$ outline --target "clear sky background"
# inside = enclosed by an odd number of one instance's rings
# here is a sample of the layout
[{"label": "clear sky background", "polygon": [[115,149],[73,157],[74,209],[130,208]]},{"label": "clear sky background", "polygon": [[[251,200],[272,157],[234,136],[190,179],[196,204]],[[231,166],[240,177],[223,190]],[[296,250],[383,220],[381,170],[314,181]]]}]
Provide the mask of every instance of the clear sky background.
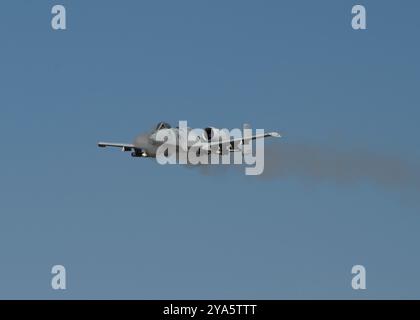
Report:
[{"label": "clear sky background", "polygon": [[[359,148],[404,159],[419,167],[420,47],[419,1],[184,1],[5,1],[0,2],[0,130],[1,138],[0,169],[0,298],[102,298],[151,299],[216,298],[261,299],[304,298],[420,298],[420,212],[419,187],[385,187],[368,178],[343,183],[330,177],[320,180],[292,174],[267,179],[245,176],[242,170],[224,170],[210,173],[178,166],[161,166],[149,159],[131,158],[128,153],[96,147],[99,140],[131,142],[136,135],[153,127],[159,121],[187,120],[192,127],[212,126],[234,128],[248,121],[253,127],[286,132],[285,139],[267,142],[273,146],[300,142],[351,152]],[[351,27],[351,7],[359,2],[367,7],[368,31],[354,31]],[[367,291],[354,291],[351,287],[351,266],[362,263],[367,268]],[[53,31],[50,24],[53,4],[65,4],[67,11],[67,31]],[[62,263],[67,269],[67,291],[51,290],[51,266]]]}]

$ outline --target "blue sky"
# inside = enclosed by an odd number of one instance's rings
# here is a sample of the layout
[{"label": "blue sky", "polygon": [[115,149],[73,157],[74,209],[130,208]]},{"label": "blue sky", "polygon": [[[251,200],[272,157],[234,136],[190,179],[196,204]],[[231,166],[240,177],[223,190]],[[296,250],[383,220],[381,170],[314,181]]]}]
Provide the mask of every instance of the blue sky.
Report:
[{"label": "blue sky", "polygon": [[[285,138],[269,144],[290,144],[301,142],[347,150],[361,148],[418,163],[420,82],[419,5],[416,1],[358,1],[367,8],[368,31],[354,31],[350,26],[353,1],[75,1],[6,1],[0,3],[0,132],[3,138],[0,164],[0,298],[121,298],[130,299],[239,298],[269,299],[298,298],[420,298],[420,258],[418,252],[420,215],[417,197],[419,189],[382,187],[367,179],[345,184],[332,180],[305,179],[294,175],[261,180],[230,169],[211,175],[177,166],[161,166],[149,159],[136,159],[117,151],[96,148],[99,140],[128,141],[161,121],[187,120],[191,126],[239,127],[245,121],[254,127],[285,132]],[[67,269],[67,291],[58,292],[50,289],[51,266],[62,263]],[[53,31],[50,25],[52,5],[59,3],[67,8],[67,31]],[[367,268],[367,291],[353,291],[350,285],[352,265],[361,264]]]}]

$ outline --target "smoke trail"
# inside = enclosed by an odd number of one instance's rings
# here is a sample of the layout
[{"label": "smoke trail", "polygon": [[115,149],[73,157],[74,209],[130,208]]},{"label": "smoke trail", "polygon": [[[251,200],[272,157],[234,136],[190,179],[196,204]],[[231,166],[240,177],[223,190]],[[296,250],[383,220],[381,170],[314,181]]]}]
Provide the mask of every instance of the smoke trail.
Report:
[{"label": "smoke trail", "polygon": [[[264,172],[256,178],[263,179],[297,178],[314,182],[331,182],[343,185],[351,185],[368,183],[387,188],[400,189],[420,189],[420,161],[413,162],[400,155],[388,155],[357,148],[338,149],[338,148],[306,143],[284,143],[265,144]],[[197,168],[201,174],[210,176],[217,175],[224,175],[233,169],[240,170],[240,174],[245,174],[245,164],[241,165],[187,165],[188,168]]]},{"label": "smoke trail", "polygon": [[395,156],[379,154],[370,151],[358,149],[349,150],[345,151],[327,147],[305,144],[286,144],[266,145],[265,150],[265,166],[262,178],[298,177],[317,181],[330,181],[342,184],[350,184],[367,182],[376,184],[383,187],[400,188],[420,188],[420,166],[409,161],[400,156]]}]

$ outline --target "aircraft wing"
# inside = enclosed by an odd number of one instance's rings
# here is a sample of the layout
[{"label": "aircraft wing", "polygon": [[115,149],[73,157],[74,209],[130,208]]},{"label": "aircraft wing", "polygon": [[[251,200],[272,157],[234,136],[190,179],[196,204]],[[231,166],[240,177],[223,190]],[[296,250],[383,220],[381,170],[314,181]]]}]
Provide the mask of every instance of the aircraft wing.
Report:
[{"label": "aircraft wing", "polygon": [[239,143],[245,144],[252,140],[269,137],[276,137],[280,138],[281,136],[279,133],[275,132],[268,132],[268,133],[252,135],[252,136],[245,138],[244,137],[238,138],[234,138],[232,139],[219,141],[211,142],[207,145],[210,147],[218,145],[225,145],[229,144],[233,147],[232,148]]},{"label": "aircraft wing", "polygon": [[130,151],[136,148],[135,147],[133,144],[116,143],[100,142],[98,143],[98,147],[103,147],[101,148],[108,147],[114,147],[121,148],[123,152],[124,151]]}]

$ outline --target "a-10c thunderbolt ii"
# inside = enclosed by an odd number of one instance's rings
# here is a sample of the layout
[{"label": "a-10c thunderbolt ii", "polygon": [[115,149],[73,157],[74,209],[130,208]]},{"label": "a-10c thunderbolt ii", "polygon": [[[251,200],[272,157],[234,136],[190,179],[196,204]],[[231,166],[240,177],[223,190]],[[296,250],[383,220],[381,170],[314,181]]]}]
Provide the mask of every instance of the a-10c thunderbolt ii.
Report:
[{"label": "a-10c thunderbolt ii", "polygon": [[[182,150],[187,152],[192,147],[206,151],[210,154],[211,152],[215,152],[219,154],[226,152],[241,151],[240,146],[250,142],[256,139],[270,137],[281,137],[279,133],[275,132],[261,133],[253,135],[238,137],[234,137],[224,134],[224,130],[217,129],[213,127],[209,127],[199,130],[181,126],[173,128],[166,122],[159,122],[155,128],[149,133],[138,136],[132,144],[122,143],[99,142],[98,147],[114,147],[119,148],[123,151],[130,152],[132,157],[156,157],[159,147],[166,143],[168,143],[159,136],[173,137],[176,144],[176,151]],[[249,129],[249,125],[244,125],[244,129]]]}]

